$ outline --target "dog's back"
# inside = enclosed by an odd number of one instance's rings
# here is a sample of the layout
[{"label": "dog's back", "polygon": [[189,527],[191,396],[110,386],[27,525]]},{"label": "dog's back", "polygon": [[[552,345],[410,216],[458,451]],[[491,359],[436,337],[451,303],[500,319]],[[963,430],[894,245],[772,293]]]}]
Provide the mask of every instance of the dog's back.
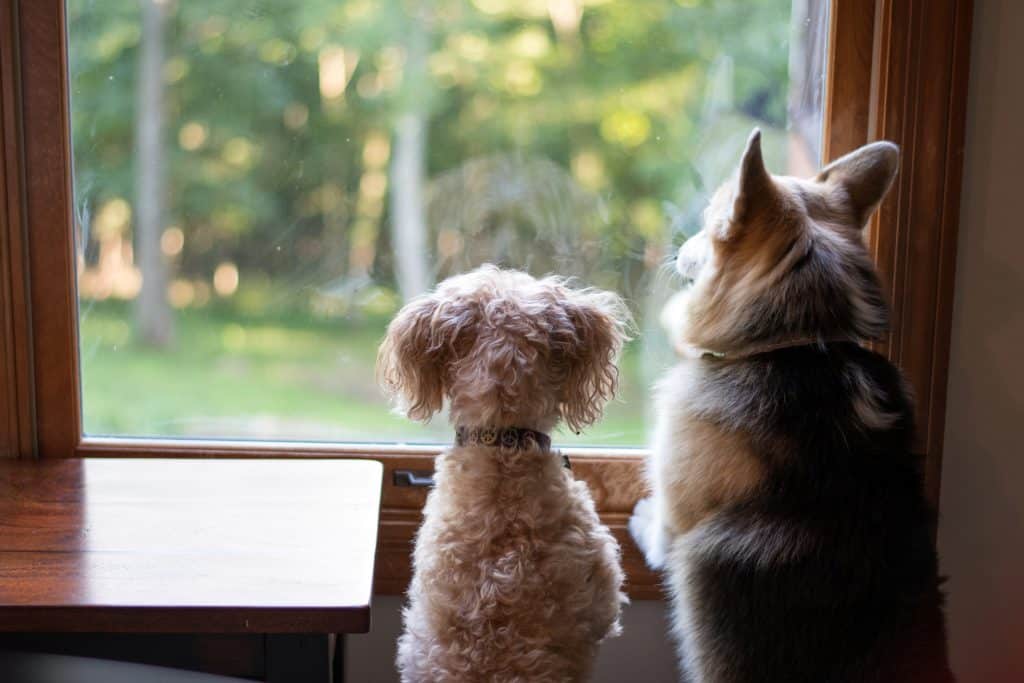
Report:
[{"label": "dog's back", "polygon": [[587,675],[599,640],[617,633],[622,575],[619,568],[617,543],[600,523],[585,484],[573,480],[557,453],[535,448],[503,459],[497,452],[474,452],[472,447],[456,448],[438,458],[435,490],[431,492],[416,545],[414,582],[405,614],[406,631],[399,642],[398,664],[405,681],[579,681]]},{"label": "dog's back", "polygon": [[912,452],[913,410],[899,370],[861,344],[886,336],[888,313],[881,285],[861,232],[896,176],[899,150],[886,141],[866,146],[830,164],[810,180],[770,174],[764,166],[758,132],[751,137],[734,179],[717,190],[705,214],[704,229],[680,248],[676,269],[693,283],[675,320],[686,357],[661,383],[657,401],[658,422],[650,466],[653,497],[638,506],[629,526],[651,565],[665,568],[674,594],[674,623],[683,668],[693,682],[816,682],[949,681],[931,512],[925,498],[920,464]]},{"label": "dog's back", "polygon": [[588,672],[599,641],[618,632],[622,577],[616,541],[600,523],[585,485],[563,469],[559,452],[550,450],[550,431],[560,422],[577,431],[596,420],[618,384],[615,360],[628,335],[629,315],[621,298],[607,291],[571,288],[559,277],[540,278],[488,266],[446,279],[432,292],[407,303],[392,320],[377,360],[383,387],[400,401],[409,417],[426,420],[447,404],[457,444],[437,459],[435,487],[429,494],[414,554],[414,570],[397,661],[405,683],[548,681],[579,681]]},{"label": "dog's back", "polygon": [[952,680],[947,667],[932,519],[923,497],[919,462],[911,453],[912,412],[898,373],[883,357],[850,343],[776,350],[737,362],[711,358],[689,361],[700,367],[691,373],[692,405],[700,405],[698,419],[745,433],[755,456],[767,465],[757,493],[722,509],[673,542],[668,563],[670,584],[676,596],[684,659],[701,672],[700,681],[883,682]]}]

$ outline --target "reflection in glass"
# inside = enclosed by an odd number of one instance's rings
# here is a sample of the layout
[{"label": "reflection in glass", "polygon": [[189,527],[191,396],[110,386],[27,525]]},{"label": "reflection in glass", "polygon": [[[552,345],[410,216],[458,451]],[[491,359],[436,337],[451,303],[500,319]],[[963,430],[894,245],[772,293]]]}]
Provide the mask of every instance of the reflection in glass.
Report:
[{"label": "reflection in glass", "polygon": [[389,412],[373,380],[376,347],[396,307],[448,275],[488,262],[576,276],[584,283],[618,290],[630,300],[642,331],[622,359],[622,392],[601,423],[582,436],[558,434],[560,443],[639,445],[644,442],[648,387],[671,359],[657,316],[674,286],[667,263],[687,232],[693,232],[708,191],[728,175],[752,126],[761,126],[770,167],[804,173],[819,160],[827,3],[804,0],[650,0],[257,0],[68,0],[84,422],[88,434],[361,441],[450,441],[449,427],[440,419],[423,428]]}]

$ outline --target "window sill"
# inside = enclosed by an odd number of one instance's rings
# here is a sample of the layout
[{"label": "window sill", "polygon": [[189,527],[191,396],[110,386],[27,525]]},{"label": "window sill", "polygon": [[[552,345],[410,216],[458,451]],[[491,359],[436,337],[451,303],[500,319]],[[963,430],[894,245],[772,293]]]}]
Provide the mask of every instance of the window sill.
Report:
[{"label": "window sill", "polygon": [[[411,553],[427,492],[426,488],[394,485],[395,470],[432,471],[434,457],[442,450],[440,445],[368,444],[207,440],[141,439],[85,437],[73,454],[80,457],[276,458],[281,457],[310,458],[361,458],[379,460],[384,466],[382,501],[373,592],[381,594],[403,594],[411,576]],[[646,494],[642,466],[646,452],[642,449],[574,447],[559,449],[571,459],[574,476],[587,483],[601,518],[621,544],[623,567],[627,576],[626,591],[632,599],[658,599],[663,596],[659,576],[648,568],[628,532],[628,520],[635,503]]]}]

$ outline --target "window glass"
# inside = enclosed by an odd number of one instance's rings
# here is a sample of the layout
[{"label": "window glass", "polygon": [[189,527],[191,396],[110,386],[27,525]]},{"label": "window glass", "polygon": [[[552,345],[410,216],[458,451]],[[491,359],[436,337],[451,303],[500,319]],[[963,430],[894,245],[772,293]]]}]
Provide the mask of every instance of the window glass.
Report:
[{"label": "window glass", "polygon": [[768,165],[778,172],[807,173],[819,162],[828,3],[802,0],[67,0],[84,427],[90,435],[429,442],[450,440],[450,429],[440,417],[423,427],[390,412],[374,381],[374,359],[387,322],[402,303],[445,277],[488,262],[577,277],[581,283],[617,290],[629,300],[641,331],[622,358],[621,392],[600,423],[579,437],[564,431],[555,440],[565,444],[642,445],[645,440],[649,387],[673,357],[657,321],[674,287],[670,257],[696,225],[709,191],[730,173],[751,128],[761,126]]}]

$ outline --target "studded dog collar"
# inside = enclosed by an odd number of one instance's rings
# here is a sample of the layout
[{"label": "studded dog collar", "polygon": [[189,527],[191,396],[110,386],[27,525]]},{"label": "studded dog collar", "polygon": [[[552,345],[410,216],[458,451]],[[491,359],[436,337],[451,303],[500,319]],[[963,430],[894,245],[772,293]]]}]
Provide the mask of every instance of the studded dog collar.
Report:
[{"label": "studded dog collar", "polygon": [[[550,436],[532,429],[515,427],[472,427],[458,426],[456,430],[455,444],[459,446],[476,445],[499,448],[504,450],[519,451],[531,450],[535,447],[548,452],[551,448]],[[562,454],[563,465],[567,468],[572,469],[568,457]]]}]

